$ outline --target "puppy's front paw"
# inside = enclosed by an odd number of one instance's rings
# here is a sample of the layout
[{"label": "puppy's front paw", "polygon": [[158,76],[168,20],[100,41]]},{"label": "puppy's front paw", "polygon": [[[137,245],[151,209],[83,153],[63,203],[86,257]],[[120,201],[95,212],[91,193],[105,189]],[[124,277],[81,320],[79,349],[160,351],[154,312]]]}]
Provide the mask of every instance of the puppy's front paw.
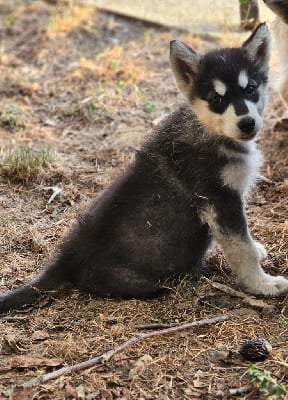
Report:
[{"label": "puppy's front paw", "polygon": [[283,293],[288,292],[288,280],[281,276],[272,276],[268,274],[264,273],[260,275],[255,279],[251,280],[246,286],[248,291],[254,294],[259,294],[267,296],[277,296]]},{"label": "puppy's front paw", "polygon": [[261,261],[267,257],[267,252],[265,248],[260,242],[254,241],[254,244],[256,248],[258,254],[258,258],[260,262]]}]

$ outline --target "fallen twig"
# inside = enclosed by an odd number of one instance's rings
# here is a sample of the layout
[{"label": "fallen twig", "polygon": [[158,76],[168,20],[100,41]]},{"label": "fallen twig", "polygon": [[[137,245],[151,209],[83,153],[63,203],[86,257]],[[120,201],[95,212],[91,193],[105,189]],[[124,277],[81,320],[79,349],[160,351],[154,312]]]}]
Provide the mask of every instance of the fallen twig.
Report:
[{"label": "fallen twig", "polygon": [[283,366],[288,369],[288,363],[278,360],[273,360],[273,362],[279,365]]},{"label": "fallen twig", "polygon": [[218,282],[212,281],[207,278],[205,278],[205,282],[206,281],[213,287],[223,292],[231,295],[234,296],[242,298],[246,298],[247,296],[246,294],[240,291],[235,290],[232,288],[226,285],[222,284]]},{"label": "fallen twig", "polygon": [[3,315],[3,317],[1,314],[1,318],[6,321],[9,322],[15,322],[19,321],[24,322],[22,321],[27,321],[28,317],[29,316],[14,316],[6,315],[8,316]]},{"label": "fallen twig", "polygon": [[145,330],[160,329],[164,329],[172,327],[179,325],[175,323],[173,324],[155,323],[151,323],[149,324],[144,324],[134,325],[133,327],[134,329]]},{"label": "fallen twig", "polygon": [[214,282],[206,278],[204,279],[213,287],[223,292],[232,296],[242,298],[243,303],[251,306],[252,307],[262,309],[270,309],[271,306],[262,300],[261,299],[257,299],[244,293],[244,292],[239,291],[218,282]]},{"label": "fallen twig", "polygon": [[38,384],[42,384],[46,382],[59,377],[67,373],[76,372],[96,366],[98,364],[102,364],[107,362],[116,354],[122,351],[129,346],[137,342],[148,339],[153,337],[165,335],[193,328],[199,326],[215,324],[229,319],[231,317],[227,315],[223,315],[212,318],[196,321],[160,330],[140,334],[136,334],[126,341],[106,352],[101,355],[88,360],[81,363],[76,364],[72,366],[64,367],[47,374],[37,377],[19,386],[22,388],[29,388],[34,386]]}]

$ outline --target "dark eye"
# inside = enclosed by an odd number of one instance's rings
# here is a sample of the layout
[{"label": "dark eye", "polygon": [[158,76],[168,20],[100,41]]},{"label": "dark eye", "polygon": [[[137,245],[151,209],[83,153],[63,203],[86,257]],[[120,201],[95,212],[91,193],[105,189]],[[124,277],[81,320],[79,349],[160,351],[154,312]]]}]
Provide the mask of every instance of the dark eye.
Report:
[{"label": "dark eye", "polygon": [[217,94],[215,94],[209,101],[210,104],[216,106],[220,105],[222,102],[222,96],[221,96]]},{"label": "dark eye", "polygon": [[252,85],[248,85],[245,90],[247,96],[250,97],[250,98],[255,96],[256,94],[256,86]]}]

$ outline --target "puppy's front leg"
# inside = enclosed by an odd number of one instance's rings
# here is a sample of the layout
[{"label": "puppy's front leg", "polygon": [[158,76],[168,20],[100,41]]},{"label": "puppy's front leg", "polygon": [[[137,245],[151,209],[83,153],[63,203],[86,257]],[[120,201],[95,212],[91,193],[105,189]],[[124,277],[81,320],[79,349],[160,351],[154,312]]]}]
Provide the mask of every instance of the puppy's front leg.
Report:
[{"label": "puppy's front leg", "polygon": [[250,293],[276,296],[288,290],[288,280],[281,276],[272,276],[264,272],[260,265],[261,255],[260,251],[256,248],[256,243],[251,239],[250,235],[239,235],[232,233],[229,235],[217,235],[217,241],[221,246],[232,270],[239,279],[239,283],[245,287]]},{"label": "puppy's front leg", "polygon": [[234,206],[230,208],[218,210],[214,205],[206,207],[202,213],[202,221],[208,224],[212,235],[221,246],[232,270],[238,278],[240,284],[244,286],[246,290],[252,293],[257,294],[277,296],[284,292],[288,291],[288,280],[281,276],[272,276],[264,272],[260,265],[260,260],[266,257],[266,252],[264,246],[259,243],[252,240],[248,229],[246,220],[241,202],[236,207],[234,198]]},{"label": "puppy's front leg", "polygon": [[254,244],[258,253],[258,257],[259,261],[261,261],[267,257],[267,253],[265,248],[260,242],[254,241]]}]

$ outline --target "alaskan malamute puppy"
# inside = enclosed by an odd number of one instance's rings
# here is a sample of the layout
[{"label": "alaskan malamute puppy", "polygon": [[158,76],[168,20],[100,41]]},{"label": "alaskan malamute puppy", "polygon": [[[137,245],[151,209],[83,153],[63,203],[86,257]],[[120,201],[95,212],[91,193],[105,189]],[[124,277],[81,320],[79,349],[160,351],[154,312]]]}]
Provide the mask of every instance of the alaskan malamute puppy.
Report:
[{"label": "alaskan malamute puppy", "polygon": [[270,35],[266,24],[260,24],[241,48],[222,48],[200,55],[183,43],[176,40],[171,42],[170,57],[171,66],[179,88],[185,98],[185,102],[159,125],[152,136],[136,155],[135,161],[127,170],[81,217],[55,256],[36,278],[20,287],[0,296],[0,313],[34,302],[42,291],[48,291],[66,284],[97,296],[106,296],[124,298],[147,298],[160,294],[163,290],[162,284],[183,274],[195,274],[200,265],[213,238],[220,244],[235,275],[246,290],[255,294],[278,295],[288,290],[288,280],[280,276],[270,276],[261,269],[260,262],[266,255],[265,247],[251,239],[244,211],[245,199],[258,174],[261,163],[261,157],[253,140],[263,125],[262,115],[269,67]]}]

